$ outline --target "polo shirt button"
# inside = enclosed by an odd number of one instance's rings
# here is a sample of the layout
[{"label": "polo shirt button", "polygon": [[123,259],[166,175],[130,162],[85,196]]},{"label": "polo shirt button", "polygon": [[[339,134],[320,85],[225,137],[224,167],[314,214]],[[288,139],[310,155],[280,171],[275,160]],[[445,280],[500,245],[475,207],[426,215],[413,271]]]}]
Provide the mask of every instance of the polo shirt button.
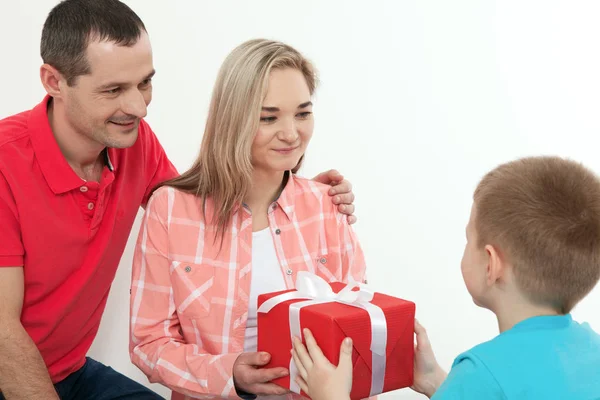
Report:
[{"label": "polo shirt button", "polygon": [[87,206],[89,210],[92,210],[94,207],[94,203],[90,202]]},{"label": "polo shirt button", "polygon": [[287,269],[286,272],[287,275],[292,275],[293,271],[291,269]]},{"label": "polo shirt button", "polygon": [[327,262],[326,257],[325,259],[324,257],[320,259],[320,261],[323,265],[324,264]]},{"label": "polo shirt button", "polygon": [[88,187],[86,186],[81,186],[80,189],[80,191],[84,193],[88,191]]},{"label": "polo shirt button", "polygon": [[281,231],[280,229],[276,229],[275,231],[276,235],[280,235]]}]

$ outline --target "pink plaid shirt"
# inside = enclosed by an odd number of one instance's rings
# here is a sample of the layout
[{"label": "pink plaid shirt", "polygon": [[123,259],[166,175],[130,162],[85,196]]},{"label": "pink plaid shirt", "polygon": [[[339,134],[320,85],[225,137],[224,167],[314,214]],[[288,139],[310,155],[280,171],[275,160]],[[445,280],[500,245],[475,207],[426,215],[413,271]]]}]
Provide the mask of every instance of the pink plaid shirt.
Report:
[{"label": "pink plaid shirt", "polygon": [[[130,351],[132,360],[149,378],[150,382],[158,382],[173,390],[172,400],[181,400],[196,397],[208,398],[213,397],[238,398],[233,384],[232,369],[236,358],[243,352],[252,269],[252,218],[249,209],[240,207],[234,215],[221,248],[214,238],[214,227],[206,224],[202,214],[202,202],[198,197],[167,187],[161,187],[149,200],[138,239],[133,262]],[[329,281],[347,281],[350,274],[357,281],[364,282],[365,264],[363,253],[346,217],[339,212],[327,192],[329,187],[294,175],[288,182],[278,200],[269,209],[268,218],[283,276],[288,289],[293,288],[298,271],[310,271]],[[207,200],[206,215],[209,221],[214,210],[211,202]],[[301,398],[294,394],[290,398]]]}]

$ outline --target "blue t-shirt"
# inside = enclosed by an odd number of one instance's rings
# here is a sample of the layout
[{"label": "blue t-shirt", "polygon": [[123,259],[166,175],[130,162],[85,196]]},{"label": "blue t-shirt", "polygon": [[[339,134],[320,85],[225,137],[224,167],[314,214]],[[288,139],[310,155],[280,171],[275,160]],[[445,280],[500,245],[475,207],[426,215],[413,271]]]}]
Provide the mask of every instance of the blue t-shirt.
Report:
[{"label": "blue t-shirt", "polygon": [[523,399],[532,400],[540,399],[547,400],[600,400],[600,335],[592,330],[588,323],[580,324],[572,320],[570,315],[563,316],[540,316],[527,319],[517,324],[511,329],[502,333],[492,340],[481,344],[462,354],[456,358],[448,377],[432,398],[432,400],[462,399],[467,400]]}]

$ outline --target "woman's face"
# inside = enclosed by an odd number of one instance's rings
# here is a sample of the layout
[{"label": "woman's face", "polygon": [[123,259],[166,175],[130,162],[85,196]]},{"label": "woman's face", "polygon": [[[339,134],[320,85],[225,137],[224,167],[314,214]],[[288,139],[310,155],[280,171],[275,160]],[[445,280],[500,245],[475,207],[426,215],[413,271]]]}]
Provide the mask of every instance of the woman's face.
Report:
[{"label": "woman's face", "polygon": [[260,119],[260,125],[252,146],[252,163],[255,170],[261,170],[267,172],[279,172],[291,170],[296,166],[303,155],[313,134],[314,124],[310,91],[303,74],[297,69],[288,68],[272,70],[269,77],[267,94],[263,104]]}]

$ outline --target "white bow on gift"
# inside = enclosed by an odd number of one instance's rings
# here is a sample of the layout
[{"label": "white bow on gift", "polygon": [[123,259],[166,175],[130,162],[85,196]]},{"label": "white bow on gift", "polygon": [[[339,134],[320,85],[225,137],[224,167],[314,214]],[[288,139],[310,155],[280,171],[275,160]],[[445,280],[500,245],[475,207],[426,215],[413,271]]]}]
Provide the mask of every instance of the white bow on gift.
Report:
[{"label": "white bow on gift", "polygon": [[[387,324],[384,312],[381,308],[371,303],[375,293],[365,285],[356,282],[350,278],[350,282],[338,293],[334,292],[329,284],[323,279],[311,273],[302,271],[297,274],[296,285],[296,291],[275,296],[264,302],[258,309],[258,313],[268,313],[273,307],[286,301],[298,299],[309,299],[291,304],[289,310],[290,337],[302,337],[300,319],[300,310],[304,307],[323,303],[336,302],[363,309],[369,313],[371,325],[372,374],[370,396],[374,396],[383,392],[386,363],[387,331]],[[291,358],[290,363],[290,391],[300,394],[300,386],[294,381],[298,373],[295,364]]]}]

